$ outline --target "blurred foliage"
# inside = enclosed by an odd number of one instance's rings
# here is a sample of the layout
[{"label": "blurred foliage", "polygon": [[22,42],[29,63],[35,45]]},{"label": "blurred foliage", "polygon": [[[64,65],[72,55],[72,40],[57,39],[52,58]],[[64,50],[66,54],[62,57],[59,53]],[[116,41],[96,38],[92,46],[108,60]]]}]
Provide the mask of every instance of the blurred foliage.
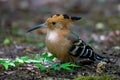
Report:
[{"label": "blurred foliage", "polygon": [[73,80],[113,80],[109,77],[105,76],[81,76],[79,77]]},{"label": "blurred foliage", "polygon": [[4,45],[7,45],[11,43],[10,39],[6,38],[5,38],[3,42]]}]

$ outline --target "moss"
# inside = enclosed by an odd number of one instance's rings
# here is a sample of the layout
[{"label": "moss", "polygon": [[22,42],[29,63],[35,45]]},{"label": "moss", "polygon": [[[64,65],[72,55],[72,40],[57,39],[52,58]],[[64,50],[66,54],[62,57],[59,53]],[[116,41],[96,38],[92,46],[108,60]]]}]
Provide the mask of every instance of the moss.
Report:
[{"label": "moss", "polygon": [[111,77],[103,76],[81,76],[74,79],[75,80],[113,80],[109,78]]}]

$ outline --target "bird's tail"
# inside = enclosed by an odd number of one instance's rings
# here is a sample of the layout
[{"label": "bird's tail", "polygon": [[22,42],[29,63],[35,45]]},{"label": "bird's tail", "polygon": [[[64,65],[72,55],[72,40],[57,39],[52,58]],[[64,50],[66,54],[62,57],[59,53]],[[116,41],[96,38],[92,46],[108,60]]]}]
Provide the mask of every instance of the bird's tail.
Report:
[{"label": "bird's tail", "polygon": [[98,60],[102,60],[106,57],[101,56],[97,54],[95,54],[95,59]]}]

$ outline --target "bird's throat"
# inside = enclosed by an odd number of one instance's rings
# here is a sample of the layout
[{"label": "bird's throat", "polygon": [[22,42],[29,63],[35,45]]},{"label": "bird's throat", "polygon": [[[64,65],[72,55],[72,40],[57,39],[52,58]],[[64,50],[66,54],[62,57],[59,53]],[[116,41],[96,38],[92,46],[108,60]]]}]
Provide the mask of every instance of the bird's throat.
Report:
[{"label": "bird's throat", "polygon": [[56,31],[50,31],[47,35],[48,41],[52,42],[56,42],[58,38],[58,35]]}]

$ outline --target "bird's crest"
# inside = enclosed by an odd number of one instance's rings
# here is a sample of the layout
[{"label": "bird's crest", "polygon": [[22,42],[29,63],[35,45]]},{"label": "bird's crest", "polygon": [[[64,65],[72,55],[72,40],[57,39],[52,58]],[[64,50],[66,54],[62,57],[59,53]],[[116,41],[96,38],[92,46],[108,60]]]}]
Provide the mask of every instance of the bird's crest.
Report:
[{"label": "bird's crest", "polygon": [[57,14],[50,17],[53,18],[58,18],[56,17],[63,19],[67,19],[76,20],[80,20],[82,18],[80,17],[73,16],[69,16],[66,14]]},{"label": "bird's crest", "polygon": [[[73,16],[69,16],[66,14],[57,14],[52,16],[51,15],[51,19],[57,19],[61,20],[59,19],[64,20],[66,19],[71,20],[80,20],[82,18],[80,17]],[[49,19],[49,18],[48,17],[48,19]]]},{"label": "bird's crest", "polygon": [[76,21],[81,19],[81,17],[71,16],[66,15],[68,14],[58,14],[54,15],[47,19],[47,22],[56,21],[64,21],[69,23],[70,22]]}]

